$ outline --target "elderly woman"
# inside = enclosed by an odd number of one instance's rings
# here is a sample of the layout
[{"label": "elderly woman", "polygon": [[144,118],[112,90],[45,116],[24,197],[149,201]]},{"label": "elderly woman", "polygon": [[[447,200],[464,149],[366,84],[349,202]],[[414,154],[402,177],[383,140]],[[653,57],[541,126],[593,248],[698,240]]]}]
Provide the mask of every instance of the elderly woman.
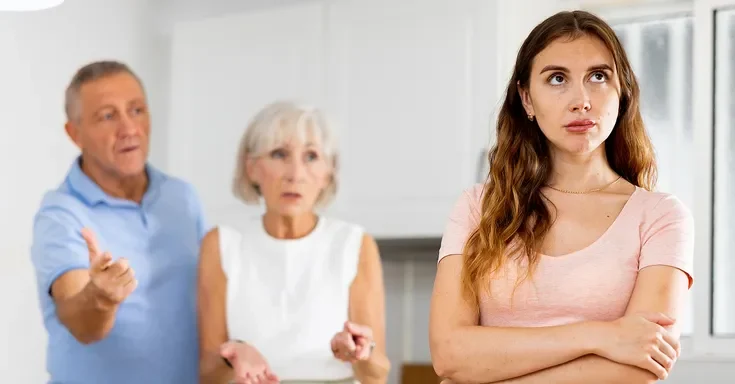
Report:
[{"label": "elderly woman", "polygon": [[256,115],[243,136],[234,181],[234,194],[247,204],[257,204],[262,200],[266,208],[264,215],[244,221],[237,227],[218,226],[208,233],[203,240],[199,267],[198,308],[200,335],[200,374],[202,383],[222,383],[231,382],[252,384],[297,382],[302,383],[385,383],[390,365],[385,355],[384,328],[384,292],[381,262],[375,241],[357,225],[319,215],[314,211],[330,202],[337,188],[337,152],[329,125],[320,111],[289,102],[277,102],[266,107]]}]

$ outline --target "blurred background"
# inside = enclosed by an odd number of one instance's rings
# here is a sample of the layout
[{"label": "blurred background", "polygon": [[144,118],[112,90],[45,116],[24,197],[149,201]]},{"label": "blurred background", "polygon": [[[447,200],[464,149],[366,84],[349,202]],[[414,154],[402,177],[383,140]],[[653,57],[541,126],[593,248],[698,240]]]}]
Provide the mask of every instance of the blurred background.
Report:
[{"label": "blurred background", "polygon": [[668,383],[732,383],[735,368],[735,244],[735,176],[735,0],[578,0],[157,0],[67,0],[59,8],[27,13],[0,12],[0,100],[4,149],[0,153],[4,187],[0,189],[0,274],[0,291],[6,307],[0,321],[4,349],[0,351],[0,383],[45,383],[45,334],[41,321],[29,252],[32,218],[44,192],[60,183],[77,151],[63,131],[63,91],[76,69],[94,59],[124,60],[141,76],[149,95],[153,118],[151,162],[158,167],[195,184],[212,223],[234,223],[258,209],[244,207],[228,193],[238,141],[251,114],[273,99],[298,98],[328,110],[337,124],[341,153],[341,188],[329,214],[364,225],[379,240],[387,285],[388,352],[393,364],[390,384],[406,383],[431,364],[428,346],[428,309],[441,233],[448,213],[461,190],[485,179],[488,149],[493,143],[495,114],[520,43],[534,25],[557,10],[580,8],[594,11],[615,26],[642,85],[644,116],[659,156],[660,189],[677,194],[693,211],[697,225],[695,283],[686,317],[683,355]]}]

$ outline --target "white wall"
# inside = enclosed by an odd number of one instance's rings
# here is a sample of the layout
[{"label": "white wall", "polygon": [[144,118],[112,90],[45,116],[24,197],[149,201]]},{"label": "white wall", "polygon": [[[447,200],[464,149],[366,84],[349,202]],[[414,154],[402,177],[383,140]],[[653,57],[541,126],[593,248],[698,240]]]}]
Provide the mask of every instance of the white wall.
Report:
[{"label": "white wall", "polygon": [[[157,90],[161,62],[157,59],[156,42],[151,33],[153,25],[148,0],[103,1],[97,0],[72,0],[55,9],[25,14],[0,12],[0,46],[3,52],[0,62],[0,108],[2,112],[2,136],[3,148],[0,152],[0,173],[4,179],[0,197],[0,211],[5,219],[0,222],[0,253],[2,257],[0,287],[3,314],[0,318],[0,338],[4,347],[0,350],[0,383],[43,383],[45,379],[45,332],[42,325],[29,253],[32,218],[44,191],[57,185],[62,179],[77,151],[64,134],[63,91],[76,69],[90,60],[109,58],[127,61],[141,75],[151,91],[153,110],[160,110],[162,96]],[[154,149],[152,156],[154,160],[161,155]],[[160,144],[154,132],[154,148]]]}]

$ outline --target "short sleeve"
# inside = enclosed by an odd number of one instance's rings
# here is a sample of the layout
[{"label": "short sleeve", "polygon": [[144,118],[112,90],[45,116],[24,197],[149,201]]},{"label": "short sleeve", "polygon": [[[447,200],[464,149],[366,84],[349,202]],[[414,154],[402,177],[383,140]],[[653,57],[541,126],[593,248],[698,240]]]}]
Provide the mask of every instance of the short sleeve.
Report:
[{"label": "short sleeve", "polygon": [[192,185],[188,185],[188,189],[189,199],[191,205],[192,213],[196,222],[197,238],[198,243],[200,244],[203,238],[212,228],[207,221],[203,205],[196,190]]},{"label": "short sleeve", "polygon": [[692,215],[688,208],[678,199],[672,195],[666,195],[658,202],[653,210],[649,220],[644,223],[641,242],[641,251],[639,261],[639,269],[655,265],[663,265],[675,267],[686,273],[689,279],[690,289],[693,281],[694,233],[694,224]]},{"label": "short sleeve", "polygon": [[89,256],[87,247],[81,235],[81,224],[70,211],[59,208],[41,210],[35,217],[33,228],[33,236],[31,248],[31,256],[40,294],[50,294],[50,289],[55,280],[68,271],[78,269],[87,269],[89,265]]},{"label": "short sleeve", "polygon": [[465,244],[470,235],[476,228],[479,223],[480,217],[483,186],[478,185],[464,191],[457,200],[450,214],[444,230],[441,242],[438,261],[449,255],[462,254],[464,249]]}]

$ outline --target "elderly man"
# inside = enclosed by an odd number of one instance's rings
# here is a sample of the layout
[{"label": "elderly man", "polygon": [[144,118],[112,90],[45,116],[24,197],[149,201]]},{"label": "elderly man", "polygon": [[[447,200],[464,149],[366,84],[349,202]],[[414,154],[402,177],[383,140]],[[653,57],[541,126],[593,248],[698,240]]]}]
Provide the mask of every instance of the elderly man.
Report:
[{"label": "elderly man", "polygon": [[126,65],[118,62],[105,61],[88,64],[76,73],[66,91],[67,134],[82,153],[72,164],[65,179],[58,188],[46,194],[35,217],[33,229],[32,261],[35,268],[44,323],[49,335],[47,366],[52,383],[98,384],[197,383],[198,345],[196,323],[196,269],[200,240],[206,232],[201,205],[191,185],[163,173],[147,163],[149,146],[150,118],[145,93],[140,80]]}]

